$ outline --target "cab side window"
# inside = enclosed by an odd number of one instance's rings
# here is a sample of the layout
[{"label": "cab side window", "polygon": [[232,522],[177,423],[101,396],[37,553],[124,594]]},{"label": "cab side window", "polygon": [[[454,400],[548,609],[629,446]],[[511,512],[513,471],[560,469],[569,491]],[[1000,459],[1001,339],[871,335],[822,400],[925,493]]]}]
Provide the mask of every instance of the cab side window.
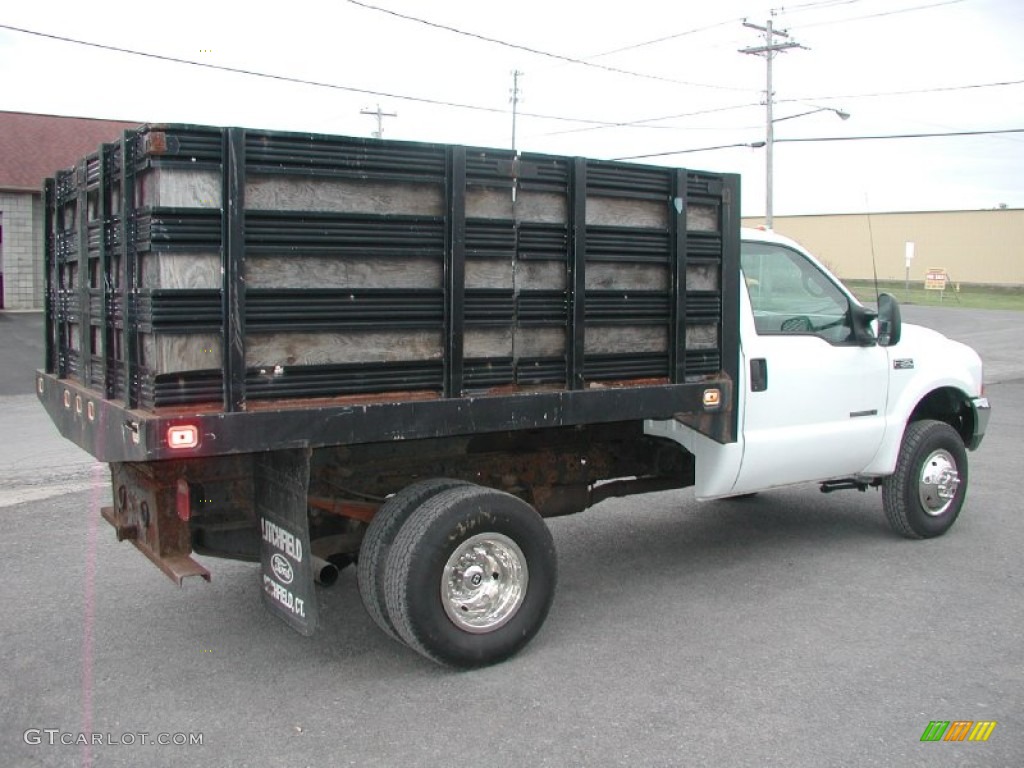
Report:
[{"label": "cab side window", "polygon": [[759,335],[792,334],[816,335],[834,345],[852,342],[852,327],[849,300],[825,274],[801,254],[781,245],[765,243],[742,243],[741,260],[744,279],[754,313],[755,327]]}]

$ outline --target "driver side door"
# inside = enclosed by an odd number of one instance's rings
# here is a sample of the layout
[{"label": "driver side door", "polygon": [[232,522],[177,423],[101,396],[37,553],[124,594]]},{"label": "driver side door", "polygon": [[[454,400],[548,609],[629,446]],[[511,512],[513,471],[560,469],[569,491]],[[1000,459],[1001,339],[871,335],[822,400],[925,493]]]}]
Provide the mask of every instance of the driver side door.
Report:
[{"label": "driver side door", "polygon": [[847,477],[861,471],[879,449],[884,431],[889,368],[884,348],[861,345],[855,337],[850,298],[806,255],[781,243],[743,242],[741,259],[745,286],[741,363],[745,366],[746,384],[743,394],[743,456],[733,493],[744,493],[792,483]]}]

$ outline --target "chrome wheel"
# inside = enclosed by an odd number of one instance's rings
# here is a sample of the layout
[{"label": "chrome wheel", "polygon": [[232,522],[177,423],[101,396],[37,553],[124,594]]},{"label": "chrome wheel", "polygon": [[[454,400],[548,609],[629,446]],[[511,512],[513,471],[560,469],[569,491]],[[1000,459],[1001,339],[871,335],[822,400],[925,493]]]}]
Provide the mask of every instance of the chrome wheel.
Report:
[{"label": "chrome wheel", "polygon": [[455,625],[466,632],[480,634],[494,631],[512,619],[523,603],[527,590],[529,575],[526,559],[520,547],[510,538],[502,534],[493,532],[475,535],[461,544],[450,556],[442,573],[441,584],[441,599],[446,614]]},{"label": "chrome wheel", "polygon": [[946,533],[958,518],[967,495],[969,480],[969,463],[962,437],[950,424],[935,420],[912,421],[906,426],[894,472],[883,480],[883,503],[886,515],[895,532],[910,539],[932,538]]},{"label": "chrome wheel", "polygon": [[485,487],[469,485],[447,489],[426,500],[406,522],[392,544],[387,560],[385,594],[386,609],[401,639],[415,651],[439,663],[460,668],[476,668],[504,661],[523,648],[538,633],[551,606],[557,581],[557,560],[551,532],[536,510],[516,496]]},{"label": "chrome wheel", "polygon": [[924,511],[931,516],[938,516],[944,513],[952,504],[961,481],[955,460],[951,454],[943,448],[932,452],[922,464],[918,485],[918,495]]}]

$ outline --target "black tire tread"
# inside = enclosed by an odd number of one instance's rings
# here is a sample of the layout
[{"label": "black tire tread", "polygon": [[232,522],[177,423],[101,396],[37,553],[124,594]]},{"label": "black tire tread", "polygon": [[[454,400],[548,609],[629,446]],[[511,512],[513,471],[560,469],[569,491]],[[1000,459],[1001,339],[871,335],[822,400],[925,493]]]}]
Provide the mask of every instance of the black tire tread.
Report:
[{"label": "black tire tread", "polygon": [[[884,511],[892,529],[900,535],[910,539],[921,539],[929,537],[915,529],[910,519],[910,511],[907,501],[909,484],[916,484],[917,478],[913,477],[919,470],[914,461],[921,443],[936,438],[944,433],[963,444],[959,434],[947,423],[935,420],[921,420],[908,423],[902,440],[894,473],[884,479],[882,493]],[[966,492],[967,468],[966,461],[957,469],[963,475],[963,490],[957,492],[961,494]],[[954,521],[959,512],[957,507]],[[963,495],[958,503],[962,505]]]},{"label": "black tire tread", "polygon": [[395,539],[388,555],[388,565],[384,573],[384,583],[385,601],[395,629],[402,641],[415,651],[439,664],[448,664],[425,646],[412,630],[409,616],[408,583],[408,574],[414,552],[427,529],[434,523],[435,519],[453,504],[465,499],[497,492],[481,486],[468,485],[464,487],[451,488],[433,496],[422,503],[414,516],[408,519]]},{"label": "black tire tread", "polygon": [[389,549],[404,523],[421,504],[432,496],[452,488],[470,484],[464,481],[448,478],[431,478],[411,484],[388,499],[370,522],[360,548],[357,573],[357,582],[364,607],[376,625],[386,634],[397,642],[403,642],[387,612],[384,591],[384,573]]},{"label": "black tire tread", "polygon": [[[557,579],[557,564],[553,538],[540,515],[526,502],[508,493],[481,486],[468,486],[449,489],[430,498],[406,521],[391,547],[385,572],[385,593],[387,610],[400,637],[413,650],[441,665],[464,668],[476,667],[505,660],[526,645],[539,630],[550,608]],[[422,559],[432,548],[430,542],[446,529],[436,527],[453,521],[441,522],[454,508],[469,500],[486,496],[507,498],[512,504],[505,511],[496,513],[506,519],[497,526],[509,525],[510,516],[523,515],[516,524],[524,530],[534,528],[530,539],[517,541],[529,557],[530,548],[542,559],[531,561],[531,569],[546,559],[550,570],[536,572],[531,578],[532,601],[522,607],[524,617],[533,614],[526,625],[517,629],[512,642],[499,641],[499,647],[478,656],[463,655],[451,648],[435,649],[427,635],[421,636],[414,612],[422,613],[424,606],[412,600],[411,589],[422,585],[413,583],[414,573],[422,564]],[[459,534],[449,534],[448,542]],[[546,579],[539,578],[542,572],[548,575]],[[505,627],[496,631],[501,633],[510,627]]]}]

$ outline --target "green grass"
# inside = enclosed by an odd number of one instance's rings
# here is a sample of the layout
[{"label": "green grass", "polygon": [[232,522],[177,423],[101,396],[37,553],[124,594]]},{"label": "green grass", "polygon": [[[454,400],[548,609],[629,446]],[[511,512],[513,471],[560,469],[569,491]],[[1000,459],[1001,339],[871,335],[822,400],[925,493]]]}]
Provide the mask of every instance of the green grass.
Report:
[{"label": "green grass", "polygon": [[[907,304],[956,308],[997,309],[1024,311],[1024,289],[983,286],[962,285],[960,291],[955,291],[955,285],[949,286],[945,292],[930,290],[926,291],[920,281],[912,282],[908,291],[903,281],[879,281],[879,291],[893,294],[901,304]],[[873,281],[861,280],[843,280],[844,284],[862,301],[872,303],[875,299],[875,290]]]}]

